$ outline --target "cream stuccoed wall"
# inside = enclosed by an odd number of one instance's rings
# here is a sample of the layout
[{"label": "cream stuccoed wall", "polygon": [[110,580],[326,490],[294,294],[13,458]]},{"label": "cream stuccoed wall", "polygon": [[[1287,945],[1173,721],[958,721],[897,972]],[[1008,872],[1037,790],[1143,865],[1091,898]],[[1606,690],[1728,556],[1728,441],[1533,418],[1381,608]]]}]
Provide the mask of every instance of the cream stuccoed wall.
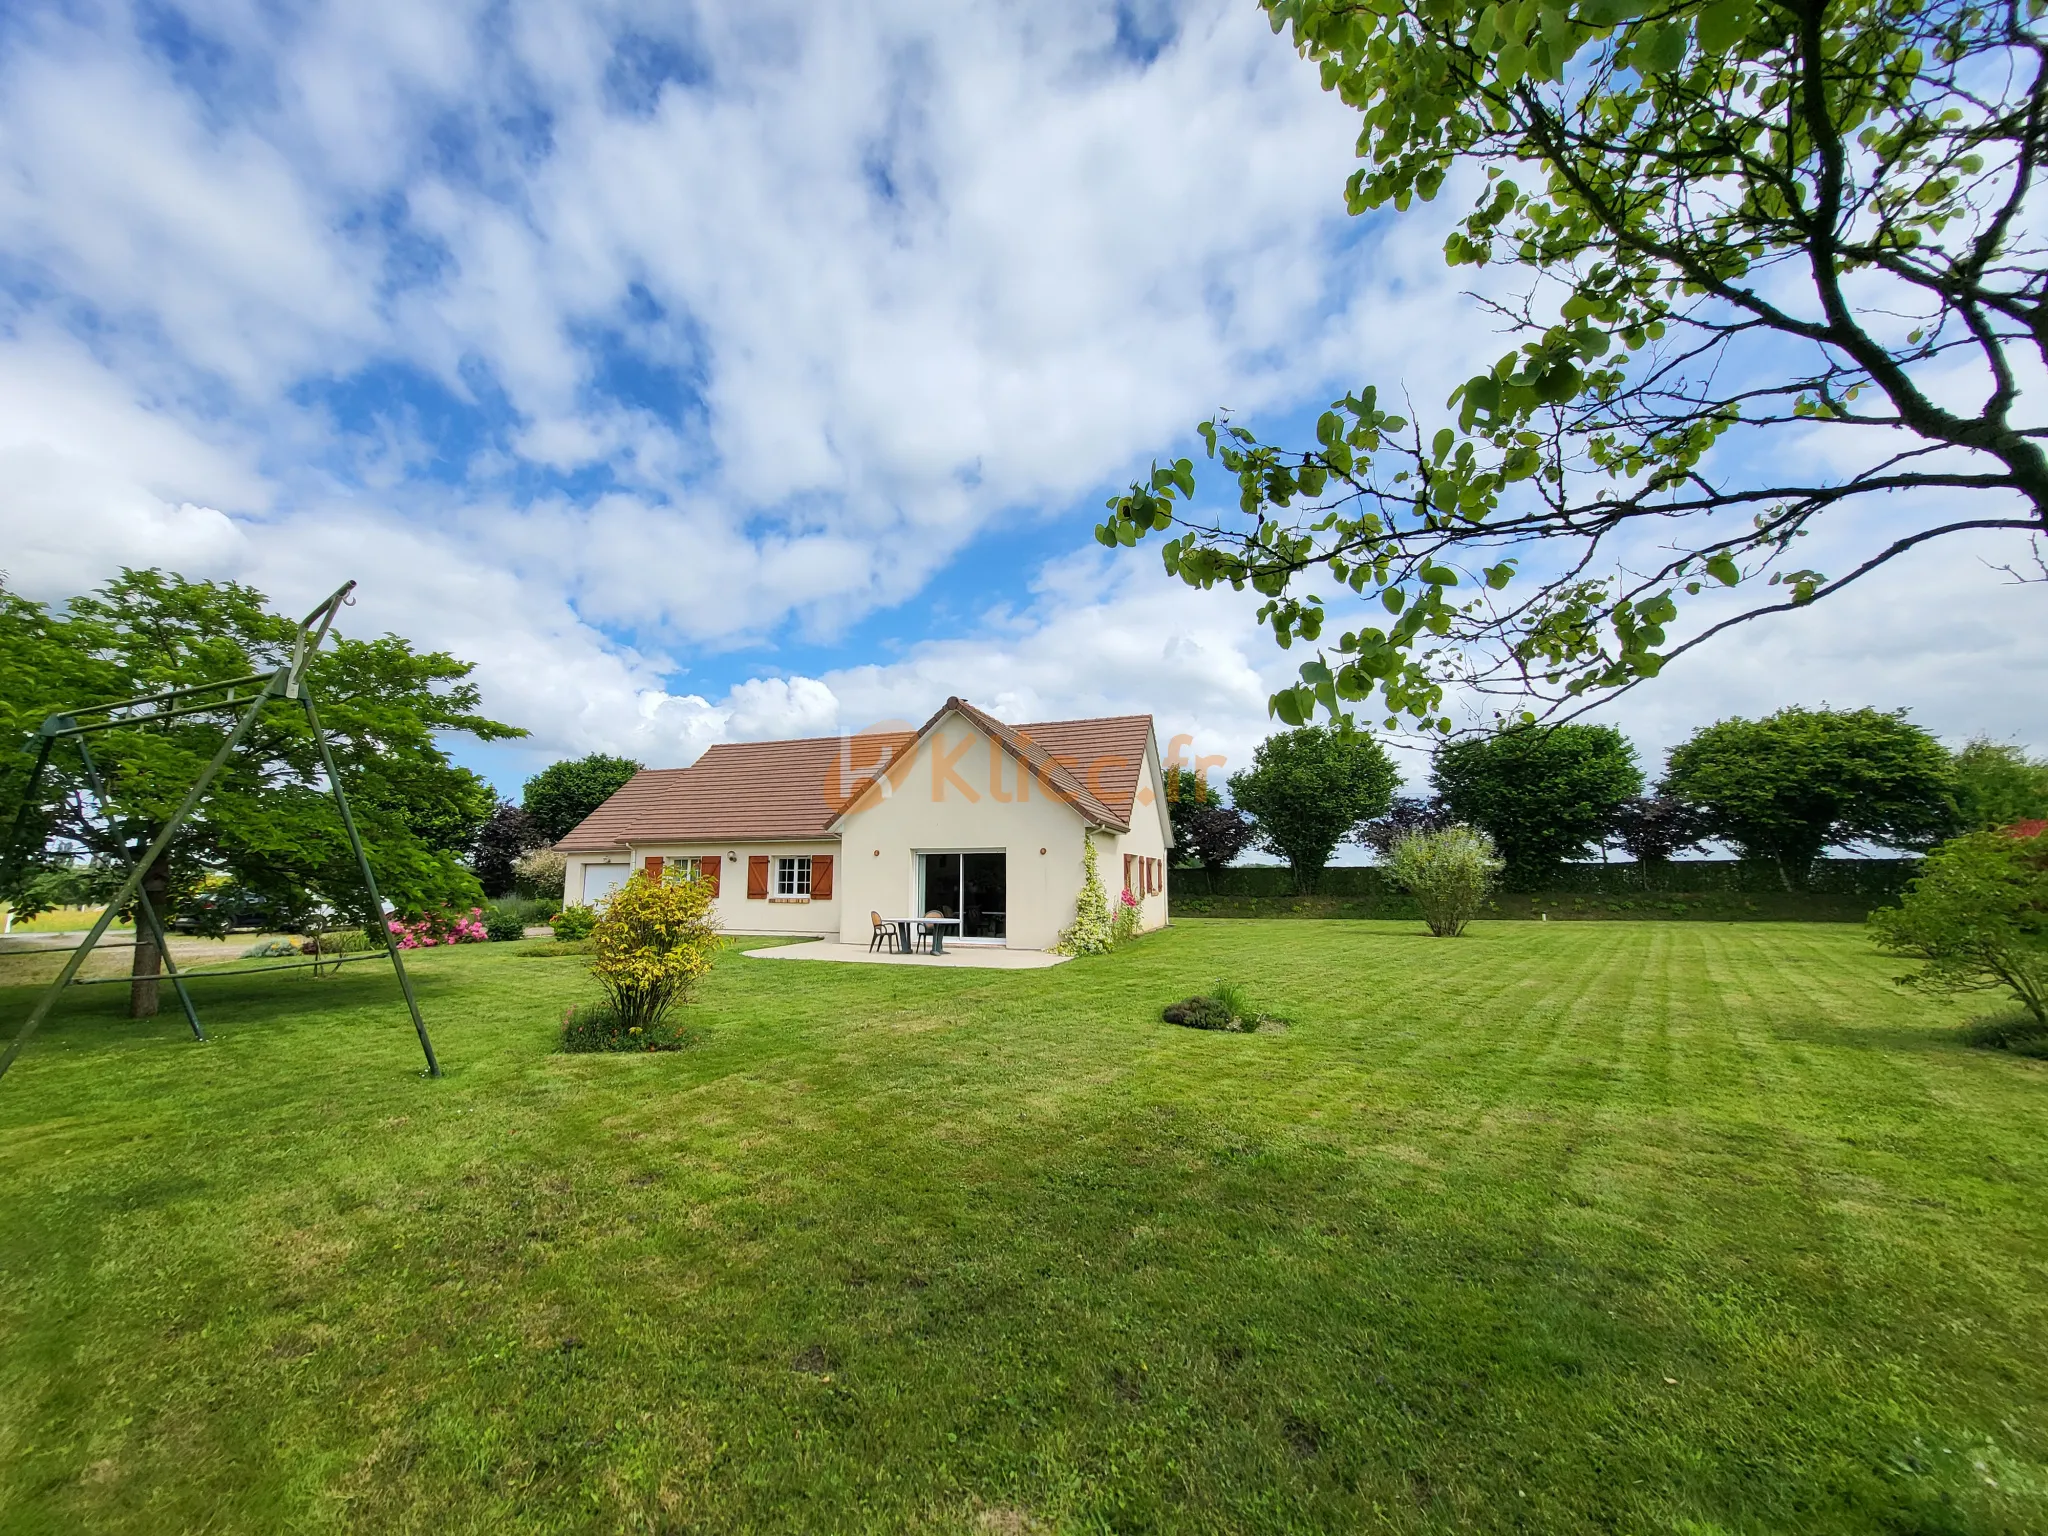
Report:
[{"label": "cream stuccoed wall", "polygon": [[[686,858],[721,860],[720,891],[712,909],[724,931],[745,934],[790,934],[832,936],[841,929],[838,875],[843,866],[836,840],[806,840],[786,842],[634,845],[629,854],[570,856],[565,881],[565,904],[583,899],[585,865],[617,864],[637,870],[650,855],[669,861]],[[748,858],[754,856],[778,857],[788,855],[829,855],[835,859],[835,896],[829,899],[746,899]]]},{"label": "cream stuccoed wall", "polygon": [[[1098,834],[1098,854],[1103,882],[1113,903],[1119,898],[1124,855],[1161,860],[1160,892],[1141,896],[1141,931],[1163,927],[1167,920],[1166,873],[1168,819],[1164,813],[1163,782],[1155,743],[1148,742],[1146,760],[1140,773],[1131,814],[1131,832],[1119,835]],[[1141,893],[1143,882],[1137,870],[1133,871],[1134,894]]]},{"label": "cream stuccoed wall", "polygon": [[[721,860],[720,893],[712,908],[724,931],[743,934],[795,934],[825,936],[836,934],[841,927],[840,850],[835,840],[806,840],[785,842],[635,845],[632,853],[635,868],[651,855],[668,859],[716,857]],[[827,855],[834,858],[834,897],[827,899],[779,899],[772,896],[774,858],[794,855]],[[771,898],[751,901],[746,895],[748,859],[761,856],[770,858]]]},{"label": "cream stuccoed wall", "polygon": [[[1018,762],[960,716],[948,715],[854,808],[840,818],[842,873],[836,887],[842,911],[841,942],[866,944],[871,936],[870,912],[896,918],[917,912],[917,854],[943,851],[1002,851],[1006,853],[1006,945],[1018,949],[1046,949],[1072,920],[1081,879],[1084,820],[1071,806],[1047,792]],[[1114,896],[1120,865],[1105,861],[1101,874]],[[1107,861],[1113,834],[1098,834],[1098,858]]]}]

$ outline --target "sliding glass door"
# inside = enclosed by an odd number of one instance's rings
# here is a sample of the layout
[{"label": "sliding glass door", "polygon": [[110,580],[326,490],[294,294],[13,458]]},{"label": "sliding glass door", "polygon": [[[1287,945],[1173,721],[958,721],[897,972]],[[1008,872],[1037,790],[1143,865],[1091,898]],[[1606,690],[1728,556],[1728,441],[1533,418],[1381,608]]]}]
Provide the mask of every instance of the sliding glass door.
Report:
[{"label": "sliding glass door", "polygon": [[1002,852],[939,852],[920,855],[920,912],[961,919],[961,927],[948,930],[947,939],[1002,941],[1006,934],[1006,855]]}]

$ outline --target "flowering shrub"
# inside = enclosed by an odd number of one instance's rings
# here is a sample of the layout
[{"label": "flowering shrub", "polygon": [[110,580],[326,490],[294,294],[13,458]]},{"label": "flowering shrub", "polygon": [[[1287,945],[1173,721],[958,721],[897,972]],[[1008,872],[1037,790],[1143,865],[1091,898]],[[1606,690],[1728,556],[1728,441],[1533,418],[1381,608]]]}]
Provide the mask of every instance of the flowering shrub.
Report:
[{"label": "flowering shrub", "polygon": [[590,969],[606,993],[607,1010],[620,1028],[628,1033],[654,1031],[674,1003],[685,997],[695,980],[709,970],[718,941],[708,882],[650,878],[638,870],[612,896],[591,933],[596,953]]},{"label": "flowering shrub", "polygon": [[485,941],[487,937],[481,908],[473,908],[467,913],[429,912],[409,922],[395,918],[389,920],[388,929],[397,948],[406,950]]},{"label": "flowering shrub", "polygon": [[1142,916],[1142,910],[1139,899],[1127,888],[1120,892],[1116,911],[1111,924],[1112,944],[1121,944],[1134,937],[1138,931]]},{"label": "flowering shrub", "polygon": [[1097,856],[1092,832],[1084,832],[1084,876],[1082,888],[1077,896],[1075,921],[1059,935],[1051,952],[1067,955],[1101,954],[1109,951],[1118,940],[1111,920],[1106,892],[1100,879]]}]

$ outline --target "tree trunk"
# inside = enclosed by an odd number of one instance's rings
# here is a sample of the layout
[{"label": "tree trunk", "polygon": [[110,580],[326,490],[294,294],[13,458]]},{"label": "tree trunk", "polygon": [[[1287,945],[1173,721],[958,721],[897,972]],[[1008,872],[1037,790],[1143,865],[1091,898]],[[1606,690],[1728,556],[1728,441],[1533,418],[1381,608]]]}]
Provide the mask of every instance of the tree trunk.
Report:
[{"label": "tree trunk", "polygon": [[[138,899],[134,912],[134,946],[131,969],[130,1019],[145,1019],[155,1017],[159,1010],[159,978],[163,959]],[[160,857],[143,876],[142,892],[160,918],[165,913],[169,882],[167,859]]]}]

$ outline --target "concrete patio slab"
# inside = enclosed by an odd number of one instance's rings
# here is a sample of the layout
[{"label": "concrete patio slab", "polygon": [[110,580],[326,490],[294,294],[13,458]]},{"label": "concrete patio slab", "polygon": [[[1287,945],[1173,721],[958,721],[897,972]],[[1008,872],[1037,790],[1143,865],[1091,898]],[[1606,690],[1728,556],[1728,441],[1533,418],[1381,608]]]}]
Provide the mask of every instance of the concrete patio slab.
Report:
[{"label": "concrete patio slab", "polygon": [[942,968],[1037,969],[1059,965],[1071,957],[1036,951],[973,947],[948,948],[943,955],[917,954],[908,955],[870,950],[865,946],[823,941],[817,941],[743,952],[750,958],[825,961],[862,964],[880,964]]}]

